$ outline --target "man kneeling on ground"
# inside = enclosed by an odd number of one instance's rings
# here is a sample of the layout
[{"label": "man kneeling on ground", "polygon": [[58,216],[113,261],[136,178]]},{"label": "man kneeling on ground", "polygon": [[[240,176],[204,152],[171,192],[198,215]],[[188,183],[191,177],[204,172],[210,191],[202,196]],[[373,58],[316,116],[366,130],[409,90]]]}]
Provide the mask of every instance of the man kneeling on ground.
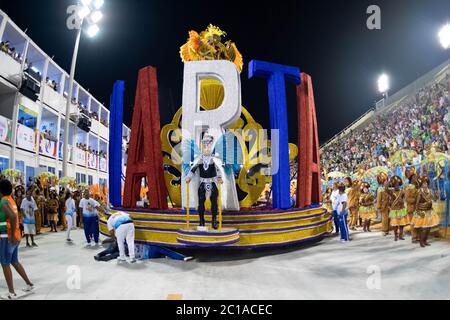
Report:
[{"label": "man kneeling on ground", "polygon": [[119,250],[118,262],[126,261],[125,248],[125,239],[128,246],[130,261],[128,262],[132,263],[136,262],[135,255],[135,248],[134,244],[135,234],[135,228],[132,220],[130,216],[123,212],[117,212],[112,214],[108,220],[107,225],[111,236],[116,239]]}]

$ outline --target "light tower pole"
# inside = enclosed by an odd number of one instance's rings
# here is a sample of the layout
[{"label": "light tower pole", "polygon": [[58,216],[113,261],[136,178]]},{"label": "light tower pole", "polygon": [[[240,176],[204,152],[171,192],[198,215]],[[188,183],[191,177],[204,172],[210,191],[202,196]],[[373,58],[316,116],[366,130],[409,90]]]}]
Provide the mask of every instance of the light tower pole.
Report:
[{"label": "light tower pole", "polygon": [[104,0],[83,0],[78,4],[69,6],[67,10],[69,17],[66,24],[69,30],[77,30],[77,34],[75,43],[70,72],[68,94],[66,105],[64,128],[63,158],[62,175],[63,177],[68,176],[69,140],[70,116],[70,112],[73,95],[73,86],[76,68],[77,59],[83,26],[86,20],[88,26],[87,31],[88,36],[93,37],[99,32],[99,28],[97,24],[102,18],[102,14],[99,9],[103,6]]}]

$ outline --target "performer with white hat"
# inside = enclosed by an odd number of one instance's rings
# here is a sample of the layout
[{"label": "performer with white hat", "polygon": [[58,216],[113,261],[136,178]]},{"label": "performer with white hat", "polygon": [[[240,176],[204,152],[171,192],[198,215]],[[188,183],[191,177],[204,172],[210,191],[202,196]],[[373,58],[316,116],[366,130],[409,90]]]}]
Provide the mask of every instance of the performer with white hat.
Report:
[{"label": "performer with white hat", "polygon": [[219,184],[223,184],[221,169],[221,161],[212,154],[214,139],[212,135],[206,133],[202,140],[202,151],[201,155],[194,163],[189,173],[186,178],[186,183],[190,183],[198,170],[199,172],[200,178],[198,190],[198,211],[200,218],[200,227],[205,227],[205,219],[204,215],[205,211],[205,201],[209,198],[211,202],[212,220],[212,227],[216,230],[219,226],[217,219],[218,211]]}]

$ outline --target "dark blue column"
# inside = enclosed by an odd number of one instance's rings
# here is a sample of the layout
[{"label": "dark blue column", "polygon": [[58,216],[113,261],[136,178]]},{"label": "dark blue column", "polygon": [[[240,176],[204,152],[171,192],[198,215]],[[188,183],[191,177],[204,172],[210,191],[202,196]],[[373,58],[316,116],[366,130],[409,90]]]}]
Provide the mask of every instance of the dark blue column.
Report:
[{"label": "dark blue column", "polygon": [[249,63],[249,78],[260,77],[267,79],[268,85],[271,129],[278,131],[278,139],[274,139],[275,135],[272,130],[271,150],[272,156],[272,182],[273,204],[273,208],[287,209],[291,207],[290,194],[290,173],[289,158],[288,125],[285,81],[288,80],[299,86],[301,81],[299,68],[254,60]]},{"label": "dark blue column", "polygon": [[109,150],[109,196],[111,205],[115,207],[121,207],[122,203],[121,193],[122,157],[122,138],[123,116],[123,102],[125,86],[123,81],[120,80],[115,82],[111,96],[110,107]]}]

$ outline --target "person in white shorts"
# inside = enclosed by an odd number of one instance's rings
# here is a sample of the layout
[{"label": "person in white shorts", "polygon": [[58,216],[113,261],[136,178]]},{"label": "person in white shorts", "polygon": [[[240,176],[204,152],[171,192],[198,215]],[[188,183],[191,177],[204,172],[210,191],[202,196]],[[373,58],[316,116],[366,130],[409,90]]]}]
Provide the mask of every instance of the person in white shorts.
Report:
[{"label": "person in white shorts", "polygon": [[111,236],[116,238],[119,250],[119,254],[118,261],[126,261],[125,248],[125,239],[127,244],[129,253],[130,261],[128,262],[132,263],[136,262],[135,255],[135,247],[134,243],[135,237],[135,229],[133,221],[129,215],[123,212],[116,212],[111,215],[107,222],[107,226]]},{"label": "person in white shorts", "polygon": [[76,223],[76,209],[75,202],[70,191],[67,191],[65,198],[66,199],[65,204],[65,216],[67,223],[67,242],[72,242],[71,238],[70,237],[70,233]]},{"label": "person in white shorts", "polygon": [[[34,240],[34,236],[36,235],[36,224],[35,215],[38,210],[37,204],[36,203],[32,196],[32,191],[30,188],[26,193],[26,198],[22,200],[21,207],[20,207],[23,219],[24,233],[26,240],[26,246],[29,247],[33,246],[34,247],[38,247]],[[29,239],[30,237],[32,244],[30,246]]]}]

